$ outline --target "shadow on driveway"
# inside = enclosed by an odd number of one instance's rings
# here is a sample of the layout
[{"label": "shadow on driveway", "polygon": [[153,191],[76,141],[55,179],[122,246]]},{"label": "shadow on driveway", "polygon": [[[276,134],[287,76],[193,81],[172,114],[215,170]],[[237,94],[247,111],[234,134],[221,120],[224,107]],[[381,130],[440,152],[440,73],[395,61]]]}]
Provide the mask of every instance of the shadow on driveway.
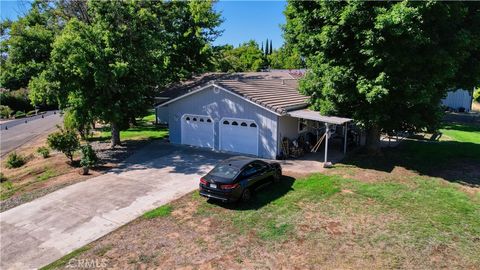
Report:
[{"label": "shadow on driveway", "polygon": [[196,174],[205,174],[215,165],[221,160],[233,156],[230,154],[216,152],[206,149],[181,145],[175,145],[161,141],[154,141],[145,146],[138,151],[119,165],[119,167],[111,170],[111,172],[118,174],[128,171],[129,172],[140,170],[153,169],[167,169],[169,173]]}]

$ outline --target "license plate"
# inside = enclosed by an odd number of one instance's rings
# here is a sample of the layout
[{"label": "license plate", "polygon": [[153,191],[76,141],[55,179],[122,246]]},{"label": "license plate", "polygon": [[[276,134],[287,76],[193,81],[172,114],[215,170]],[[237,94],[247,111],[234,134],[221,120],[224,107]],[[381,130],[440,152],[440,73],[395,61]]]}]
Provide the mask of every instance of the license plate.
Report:
[{"label": "license plate", "polygon": [[210,185],[211,188],[217,188],[217,185],[212,183]]}]

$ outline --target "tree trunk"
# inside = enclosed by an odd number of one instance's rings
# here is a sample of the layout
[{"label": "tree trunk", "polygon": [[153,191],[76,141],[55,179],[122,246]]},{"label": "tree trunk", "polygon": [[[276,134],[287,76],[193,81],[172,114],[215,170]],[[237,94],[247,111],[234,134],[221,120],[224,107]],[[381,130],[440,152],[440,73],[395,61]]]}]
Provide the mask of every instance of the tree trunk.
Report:
[{"label": "tree trunk", "polygon": [[137,122],[135,117],[132,117],[130,122],[132,127],[137,126]]},{"label": "tree trunk", "polygon": [[380,136],[381,135],[380,128],[376,125],[374,125],[367,129],[366,143],[366,147],[367,151],[371,154],[379,154],[381,153]]},{"label": "tree trunk", "polygon": [[115,146],[120,144],[120,132],[119,128],[117,124],[112,122],[111,125],[111,148],[114,148]]}]

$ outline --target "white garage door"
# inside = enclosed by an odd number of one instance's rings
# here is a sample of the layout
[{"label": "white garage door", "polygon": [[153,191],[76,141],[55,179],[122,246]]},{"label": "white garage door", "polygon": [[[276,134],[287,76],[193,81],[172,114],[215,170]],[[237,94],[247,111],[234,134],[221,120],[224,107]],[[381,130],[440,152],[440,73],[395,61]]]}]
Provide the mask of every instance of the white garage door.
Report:
[{"label": "white garage door", "polygon": [[253,120],[241,119],[224,118],[219,122],[220,130],[220,150],[232,152],[243,153],[247,154],[258,155],[258,126]]},{"label": "white garage door", "polygon": [[190,145],[194,146],[214,148],[214,126],[213,122],[211,118],[207,116],[197,115],[184,115],[181,120],[181,140],[182,144]]}]

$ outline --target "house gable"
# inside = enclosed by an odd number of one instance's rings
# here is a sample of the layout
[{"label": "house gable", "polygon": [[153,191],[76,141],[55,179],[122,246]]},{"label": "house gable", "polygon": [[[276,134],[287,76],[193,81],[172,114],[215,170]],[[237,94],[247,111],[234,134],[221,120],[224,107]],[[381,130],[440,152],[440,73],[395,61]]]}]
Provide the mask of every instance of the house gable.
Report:
[{"label": "house gable", "polygon": [[277,151],[277,128],[278,114],[225,89],[210,84],[209,86],[183,96],[168,103],[168,112],[169,121],[170,139],[173,143],[181,144],[181,119],[186,114],[209,116],[214,122],[214,136],[215,138],[214,149],[219,149],[220,131],[219,124],[222,118],[231,118],[252,120],[257,124],[259,129],[258,136],[258,155],[262,157],[271,158],[275,158]]}]

